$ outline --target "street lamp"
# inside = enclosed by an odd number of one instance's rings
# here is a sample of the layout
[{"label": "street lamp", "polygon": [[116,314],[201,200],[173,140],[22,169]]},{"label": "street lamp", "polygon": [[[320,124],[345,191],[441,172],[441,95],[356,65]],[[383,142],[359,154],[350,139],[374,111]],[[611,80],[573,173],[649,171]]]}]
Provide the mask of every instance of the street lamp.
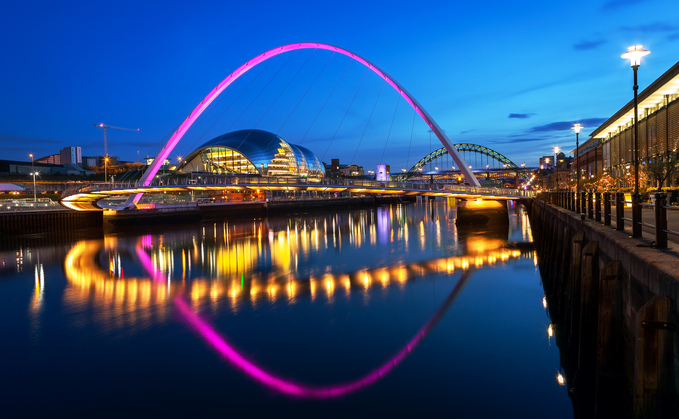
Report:
[{"label": "street lamp", "polygon": [[634,78],[634,83],[633,87],[634,95],[634,157],[635,179],[635,185],[634,194],[632,198],[633,237],[641,237],[641,225],[639,224],[641,220],[641,208],[639,205],[640,197],[638,187],[639,182],[638,167],[638,126],[637,122],[638,114],[638,104],[637,93],[638,89],[637,76],[637,70],[641,63],[641,58],[651,53],[644,49],[642,45],[633,45],[628,48],[628,51],[621,55],[621,58],[630,59],[631,66],[633,70]]},{"label": "street lamp", "polygon": [[555,157],[553,166],[554,166],[556,177],[556,188],[557,192],[559,189],[559,185],[558,181],[559,181],[558,167],[557,162],[558,164],[558,153],[562,150],[557,146],[553,148],[553,149]]},{"label": "street lamp", "polygon": [[33,176],[33,183],[34,189],[33,187],[34,195],[34,202],[37,202],[36,189],[36,180],[35,176],[39,174],[39,173],[34,171],[30,174]]},{"label": "street lamp", "polygon": [[[580,179],[579,156],[579,133],[583,128],[580,123],[576,123],[571,129],[573,129],[576,135],[576,195],[577,199],[581,201],[580,192]],[[582,205],[578,205],[577,208],[582,209],[583,207],[582,202],[579,203]]]},{"label": "street lamp", "polygon": [[105,168],[105,175],[104,180],[106,183],[107,177],[107,164],[109,160],[109,158],[107,157],[104,158]]}]

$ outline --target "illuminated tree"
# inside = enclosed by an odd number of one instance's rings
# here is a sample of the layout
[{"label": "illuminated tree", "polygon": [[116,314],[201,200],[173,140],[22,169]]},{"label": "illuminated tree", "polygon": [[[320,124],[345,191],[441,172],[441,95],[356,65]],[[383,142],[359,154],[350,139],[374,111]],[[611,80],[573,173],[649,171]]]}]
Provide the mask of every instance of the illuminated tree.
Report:
[{"label": "illuminated tree", "polygon": [[645,165],[642,172],[653,180],[656,184],[657,190],[660,191],[664,182],[679,170],[679,160],[676,155],[661,162],[658,158],[655,162],[650,162]]},{"label": "illuminated tree", "polygon": [[601,177],[598,181],[598,187],[602,189],[607,192],[611,190],[614,186],[616,183],[616,179],[614,178],[609,174],[605,174],[601,176]]}]

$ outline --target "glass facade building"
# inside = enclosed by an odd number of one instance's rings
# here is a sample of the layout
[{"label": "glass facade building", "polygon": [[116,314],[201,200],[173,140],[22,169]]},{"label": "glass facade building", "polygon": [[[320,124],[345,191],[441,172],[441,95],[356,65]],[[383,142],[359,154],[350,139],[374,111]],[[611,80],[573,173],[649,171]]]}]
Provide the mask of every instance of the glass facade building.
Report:
[{"label": "glass facade building", "polygon": [[204,172],[218,174],[304,177],[319,179],[325,177],[325,170],[323,165],[317,157],[309,150],[301,146],[288,143],[276,134],[261,130],[250,129],[226,133],[207,142],[188,155],[176,169],[184,173],[197,172]]}]

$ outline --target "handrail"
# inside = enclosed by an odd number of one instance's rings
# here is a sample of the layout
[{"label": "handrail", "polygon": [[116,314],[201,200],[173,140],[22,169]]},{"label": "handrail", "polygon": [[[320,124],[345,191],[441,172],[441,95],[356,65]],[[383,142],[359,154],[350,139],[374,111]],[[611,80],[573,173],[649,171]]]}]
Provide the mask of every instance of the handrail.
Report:
[{"label": "handrail", "polygon": [[[668,219],[667,210],[679,210],[679,207],[666,205],[667,194],[662,192],[654,193],[655,203],[651,204],[639,202],[638,198],[632,197],[632,218],[624,217],[624,207],[628,201],[624,201],[624,194],[619,192],[614,194],[606,191],[604,194],[596,193],[597,197],[602,196],[604,207],[603,213],[605,226],[610,226],[612,217],[616,218],[616,230],[624,231],[624,221],[631,222],[633,231],[637,228],[644,226],[655,230],[655,247],[660,249],[667,248],[667,234],[679,236],[679,232],[667,229]],[[583,201],[585,197],[577,197],[571,192],[549,192],[540,196],[542,200],[574,212],[579,210],[579,203]],[[640,215],[643,207],[654,209],[655,225],[644,223]],[[588,207],[593,200],[593,192],[586,192]],[[596,221],[600,222],[599,203],[597,198],[597,208]],[[589,218],[594,218],[590,205]],[[638,217],[633,216],[637,210]]]}]

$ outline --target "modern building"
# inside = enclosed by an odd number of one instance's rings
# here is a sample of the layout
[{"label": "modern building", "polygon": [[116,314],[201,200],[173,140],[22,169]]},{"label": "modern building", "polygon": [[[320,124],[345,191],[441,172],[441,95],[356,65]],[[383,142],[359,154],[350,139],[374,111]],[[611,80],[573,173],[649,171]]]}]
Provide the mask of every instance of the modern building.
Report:
[{"label": "modern building", "polygon": [[313,179],[319,179],[325,177],[325,168],[318,158],[307,148],[289,143],[274,133],[255,129],[249,129],[226,133],[211,140],[202,145],[192,152],[178,165],[176,170],[186,173],[195,172],[222,174],[273,176],[306,177]]},{"label": "modern building", "polygon": [[[640,170],[646,162],[658,159],[666,159],[676,154],[679,147],[679,100],[679,61],[645,89],[638,94],[638,156]],[[627,173],[634,170],[634,102],[633,99],[590,134],[592,140],[597,140],[601,143],[595,146],[588,141],[581,145],[577,152],[581,157],[586,154],[591,146],[600,147],[602,171],[620,179]],[[671,185],[678,185],[679,178],[671,179]],[[630,82],[629,90],[632,97]]]},{"label": "modern building", "polygon": [[35,163],[56,164],[57,165],[61,164],[61,158],[60,154],[54,154],[52,155],[46,156],[35,160]]},{"label": "modern building", "polygon": [[82,156],[81,147],[64,147],[60,152],[60,164],[71,164],[82,165]]}]

